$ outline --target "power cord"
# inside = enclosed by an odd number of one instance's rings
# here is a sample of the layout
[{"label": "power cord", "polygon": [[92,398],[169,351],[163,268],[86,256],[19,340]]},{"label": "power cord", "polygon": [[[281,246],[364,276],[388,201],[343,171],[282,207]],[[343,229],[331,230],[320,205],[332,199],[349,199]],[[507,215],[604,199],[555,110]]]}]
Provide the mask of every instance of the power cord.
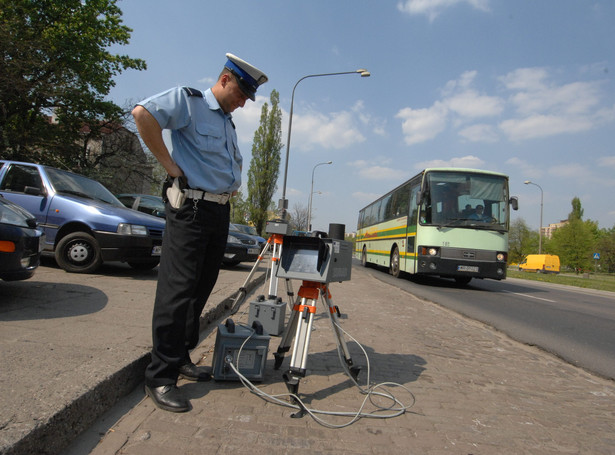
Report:
[{"label": "power cord", "polygon": [[[265,392],[260,389],[239,372],[239,359],[244,346],[256,332],[253,328],[242,324],[238,324],[252,332],[239,348],[235,362],[228,362],[230,367],[245,387],[253,393],[266,401],[307,413],[319,424],[328,428],[337,429],[349,426],[362,418],[374,418],[381,419],[397,417],[403,414],[416,403],[415,395],[404,385],[392,382],[385,382],[373,385],[367,388],[363,387],[354,379],[342,357],[339,342],[337,348],[339,360],[345,373],[365,397],[356,412],[327,411],[309,408],[304,403],[296,394],[288,393],[272,395]],[[367,353],[360,343],[330,318],[331,323],[342,331],[346,336],[357,344],[365,357],[367,365],[367,384],[369,384],[371,367]],[[399,387],[406,391],[411,397],[411,404],[405,405],[390,392],[385,387]],[[351,419],[344,424],[334,424],[323,419],[318,415],[346,417]],[[383,406],[376,403],[374,397],[389,400],[390,406]],[[368,403],[377,408],[368,412],[364,410]],[[290,402],[282,398],[290,399]]]}]

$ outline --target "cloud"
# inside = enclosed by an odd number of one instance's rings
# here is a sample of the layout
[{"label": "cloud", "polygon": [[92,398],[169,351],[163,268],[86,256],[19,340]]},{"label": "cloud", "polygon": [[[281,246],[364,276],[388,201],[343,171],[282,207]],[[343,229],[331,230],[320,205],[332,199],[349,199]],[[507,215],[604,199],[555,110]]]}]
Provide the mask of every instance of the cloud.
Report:
[{"label": "cloud", "polygon": [[373,161],[359,160],[349,163],[349,166],[353,167],[358,175],[362,178],[370,180],[388,180],[392,181],[405,179],[409,176],[407,170],[385,166],[391,161],[389,159],[381,157],[376,157]]},{"label": "cloud", "polygon": [[302,115],[293,114],[291,147],[305,151],[309,151],[316,148],[335,149],[343,149],[366,140],[357,125],[360,121],[352,111],[344,111],[327,114],[312,111]]},{"label": "cloud", "polygon": [[504,100],[498,97],[482,95],[473,90],[466,90],[447,99],[446,104],[450,110],[463,117],[468,118],[489,117],[498,115],[504,110]]},{"label": "cloud", "polygon": [[607,157],[602,157],[598,158],[598,164],[602,167],[608,167],[615,168],[615,156],[605,156]]},{"label": "cloud", "polygon": [[353,198],[359,201],[361,201],[367,204],[375,200],[381,196],[381,194],[373,193],[357,192],[352,193]]},{"label": "cloud", "polygon": [[260,124],[260,120],[262,107],[266,102],[270,104],[269,98],[265,96],[261,96],[257,95],[255,102],[247,101],[243,108],[236,109],[233,113],[233,122],[235,123],[239,144],[252,144],[254,136],[254,133]]},{"label": "cloud", "polygon": [[594,178],[591,169],[585,165],[577,163],[571,163],[567,164],[561,164],[553,166],[548,169],[548,173],[553,176],[566,179],[572,179],[584,182],[590,181]]},{"label": "cloud", "polygon": [[469,156],[451,158],[450,160],[430,160],[417,163],[413,166],[417,169],[423,169],[433,167],[444,167],[467,168],[482,168],[485,166],[485,162],[479,158],[472,155],[467,155]]},{"label": "cloud", "polygon": [[510,140],[517,141],[551,136],[560,134],[587,131],[593,127],[593,123],[589,118],[560,116],[554,115],[533,115],[525,118],[507,120],[500,123],[499,128],[508,136]]},{"label": "cloud", "polygon": [[399,11],[412,15],[425,15],[432,21],[444,10],[459,4],[467,4],[476,9],[486,12],[490,10],[489,5],[490,0],[406,0],[399,2],[397,6]]},{"label": "cloud", "polygon": [[507,167],[511,169],[514,168],[519,169],[520,173],[524,179],[537,179],[543,176],[543,171],[542,166],[537,166],[533,164],[521,159],[517,157],[513,157],[508,159],[505,163]]},{"label": "cloud", "polygon": [[496,142],[500,139],[496,130],[493,126],[486,124],[476,124],[463,129],[459,131],[459,135],[465,139],[471,142],[475,142],[492,143]]},{"label": "cloud", "polygon": [[547,69],[543,68],[522,68],[511,72],[500,78],[505,88],[512,92],[509,100],[511,107],[516,113],[515,117],[502,121],[499,125],[500,129],[513,141],[588,131],[613,120],[613,108],[600,107],[603,81],[577,81],[559,85],[553,81]]},{"label": "cloud", "polygon": [[495,142],[498,138],[494,128],[485,124],[463,127],[469,123],[479,118],[488,118],[500,115],[505,107],[505,100],[498,97],[479,93],[472,86],[477,75],[477,71],[468,71],[461,74],[459,78],[448,82],[442,91],[442,98],[434,103],[431,107],[420,109],[402,108],[395,117],[402,119],[402,131],[404,135],[406,144],[411,145],[427,141],[432,139],[445,130],[450,121],[453,126],[462,129],[459,133],[466,140],[477,142]]},{"label": "cloud", "polygon": [[504,91],[509,93],[507,98],[480,92],[474,87],[478,75],[477,71],[466,71],[457,78],[446,83],[441,92],[441,97],[430,107],[417,109],[409,107],[400,109],[396,115],[402,122],[402,130],[406,144],[412,145],[431,140],[449,128],[454,130],[466,141],[491,143],[499,141],[501,132],[512,142],[552,136],[585,132],[615,122],[615,106],[604,106],[602,100],[606,98],[604,80],[576,81],[565,83],[557,83],[547,68],[521,68],[497,78]]},{"label": "cloud", "polygon": [[421,109],[404,108],[397,113],[396,118],[402,119],[402,130],[406,144],[411,145],[426,141],[434,138],[445,129],[447,122],[448,109],[444,103],[436,102],[432,107]]}]

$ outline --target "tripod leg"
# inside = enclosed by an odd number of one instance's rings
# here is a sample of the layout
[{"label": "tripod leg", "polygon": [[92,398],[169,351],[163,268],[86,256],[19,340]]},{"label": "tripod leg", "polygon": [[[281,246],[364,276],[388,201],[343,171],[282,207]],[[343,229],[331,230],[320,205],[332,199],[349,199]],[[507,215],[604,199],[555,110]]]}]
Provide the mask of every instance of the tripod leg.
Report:
[{"label": "tripod leg", "polygon": [[342,331],[339,325],[339,308],[333,305],[328,287],[328,285],[323,285],[322,292],[322,296],[328,307],[328,311],[333,330],[337,339],[338,348],[342,353],[347,367],[350,374],[355,381],[357,380],[360,370],[360,366],[354,366]]},{"label": "tripod leg", "polygon": [[289,351],[296,329],[298,319],[300,315],[298,312],[293,310],[290,315],[288,323],[285,329],[280,342],[277,352],[274,353],[275,362],[274,365],[274,369],[278,370],[283,362],[285,353]]},{"label": "tripod leg", "polygon": [[296,305],[294,309],[298,319],[296,325],[292,357],[291,358],[290,368],[283,376],[289,391],[295,395],[298,391],[298,387],[300,378],[305,377],[306,371],[307,357],[314,315],[316,311],[316,303],[320,286],[318,283],[304,282],[299,292],[301,299],[301,305]]},{"label": "tripod leg", "polygon": [[263,257],[271,246],[271,239],[269,239],[266,244],[262,251],[259,255],[254,265],[243,284],[240,288],[231,306],[231,315],[236,313],[241,305],[244,301],[247,295],[247,286],[262,261]]}]

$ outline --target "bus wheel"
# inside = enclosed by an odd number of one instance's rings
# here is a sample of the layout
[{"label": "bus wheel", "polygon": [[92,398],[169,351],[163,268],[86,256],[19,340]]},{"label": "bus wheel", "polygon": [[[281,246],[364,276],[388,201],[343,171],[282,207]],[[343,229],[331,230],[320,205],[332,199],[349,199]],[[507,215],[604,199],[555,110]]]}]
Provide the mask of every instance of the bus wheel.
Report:
[{"label": "bus wheel", "polygon": [[361,259],[361,263],[363,267],[367,267],[367,259],[366,248],[364,247],[362,251]]},{"label": "bus wheel", "polygon": [[390,261],[389,273],[393,276],[397,278],[400,274],[400,264],[399,251],[397,245],[393,250],[391,254]]},{"label": "bus wheel", "polygon": [[462,285],[467,285],[472,279],[472,277],[464,276],[458,276],[453,279],[455,280],[457,284]]}]

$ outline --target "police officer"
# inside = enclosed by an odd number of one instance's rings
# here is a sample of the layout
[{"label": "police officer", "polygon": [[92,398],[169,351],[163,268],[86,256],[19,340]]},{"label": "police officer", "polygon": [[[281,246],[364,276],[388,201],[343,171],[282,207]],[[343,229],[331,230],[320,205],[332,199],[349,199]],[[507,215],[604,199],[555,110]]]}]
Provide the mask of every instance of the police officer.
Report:
[{"label": "police officer", "polygon": [[[267,76],[252,65],[231,54],[226,54],[227,61],[214,86],[204,92],[186,87],[173,88],[142,101],[132,111],[141,138],[169,175],[162,191],[166,206],[166,228],[164,233],[152,324],[153,345],[150,362],[145,373],[145,390],[158,407],[173,412],[190,411],[190,403],[175,385],[179,377],[195,381],[207,381],[211,379],[211,368],[195,366],[188,353],[197,345],[199,337],[199,319],[205,304],[216,282],[225,250],[229,224],[229,198],[240,188],[242,161],[231,113],[250,99],[254,101],[257,88],[267,81]],[[171,153],[166,147],[162,134],[163,129],[171,130]]]}]

